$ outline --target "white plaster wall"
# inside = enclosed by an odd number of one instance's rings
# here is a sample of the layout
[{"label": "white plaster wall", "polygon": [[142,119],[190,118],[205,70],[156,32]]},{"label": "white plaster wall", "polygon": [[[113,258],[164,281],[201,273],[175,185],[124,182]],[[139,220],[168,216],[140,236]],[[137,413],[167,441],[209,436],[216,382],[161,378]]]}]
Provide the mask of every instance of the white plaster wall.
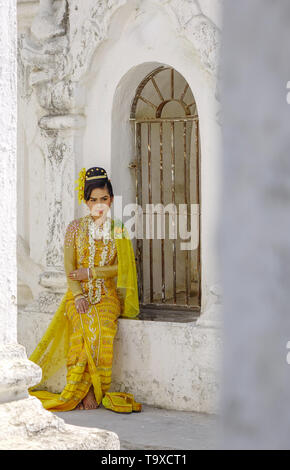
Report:
[{"label": "white plaster wall", "polygon": [[164,408],[211,413],[218,413],[219,407],[220,383],[219,385],[221,341],[220,334],[213,328],[200,328],[194,322],[186,323],[140,321],[121,319],[119,323],[118,334],[115,341],[115,348],[112,381],[112,389],[120,390],[135,394],[141,402]]},{"label": "white plaster wall", "polygon": [[128,4],[115,13],[109,28],[108,38],[96,52],[90,72],[85,83],[87,94],[85,113],[87,117],[87,123],[84,139],[83,161],[86,167],[98,164],[105,167],[111,175],[116,195],[122,194],[124,204],[135,201],[134,174],[128,168],[128,163],[134,159],[134,145],[132,125],[129,121],[130,107],[137,87],[145,75],[161,64],[172,66],[184,77],[189,84],[196,100],[200,122],[201,152],[201,252],[202,274],[202,311],[206,310],[208,304],[209,288],[218,282],[215,240],[215,232],[220,185],[220,130],[216,120],[217,106],[215,97],[216,87],[215,81],[204,69],[195,50],[190,42],[179,35],[167,14],[154,3],[144,2],[144,7],[137,11]]},{"label": "white plaster wall", "polygon": [[[220,404],[220,370],[222,338],[219,330],[215,328],[198,326],[195,322],[185,323],[146,321],[127,319],[118,319],[118,329],[114,344],[114,353],[111,391],[122,391],[133,393],[136,399],[142,403],[164,408],[211,413],[218,413]],[[29,317],[23,310],[18,317],[18,340],[21,344],[25,344],[28,356],[30,355],[45,331],[53,315],[48,313],[30,312]],[[48,390],[59,394],[65,384],[66,371],[62,369],[55,377],[46,384]]]},{"label": "white plaster wall", "polygon": [[[38,121],[42,114],[37,98],[32,89],[27,86],[27,74],[23,73],[21,60],[18,60],[18,69],[17,108],[18,117],[17,124],[17,281],[17,289],[18,305],[25,305],[32,301],[42,289],[39,283],[39,277],[44,268],[42,263],[45,249],[45,234],[46,220],[44,184],[44,175],[45,171],[44,156],[37,142],[38,128]],[[34,17],[38,11],[39,1],[17,0],[17,27],[19,40],[25,34],[31,26]]]},{"label": "white plaster wall", "polygon": [[[97,163],[107,169],[111,175],[116,195],[122,194],[124,204],[135,201],[134,173],[126,167],[134,158],[133,126],[129,121],[130,107],[136,88],[145,75],[161,64],[172,66],[187,80],[196,99],[200,122],[201,148],[201,250],[202,276],[202,311],[205,311],[210,302],[209,296],[210,288],[218,282],[219,278],[217,267],[215,243],[215,226],[219,215],[217,211],[220,185],[219,161],[220,131],[216,121],[217,103],[215,98],[216,84],[214,77],[203,67],[200,54],[189,40],[182,36],[175,19],[163,7],[161,2],[144,2],[132,1],[119,8],[112,18],[108,31],[108,37],[97,49],[90,67],[79,89],[80,102],[85,94],[85,105],[86,125],[83,146],[78,153],[77,168],[93,166]],[[45,170],[44,158],[39,143],[38,122],[43,113],[33,93],[28,97],[19,97],[18,164],[18,233],[28,245],[30,258],[38,265],[44,264],[46,231],[45,195],[43,189]],[[188,10],[186,2],[171,2],[171,7],[179,13],[180,20],[189,21],[192,13],[198,14],[201,7],[210,20],[220,25],[219,1],[210,2],[199,2],[200,7]],[[23,33],[29,25],[36,10],[36,2],[19,1],[18,6],[18,16],[19,34]],[[80,24],[84,23],[86,11],[79,9],[73,19]],[[76,204],[76,217],[86,214],[86,210]],[[30,289],[33,281],[28,281]]]},{"label": "white plaster wall", "polygon": [[0,59],[1,63],[0,82],[0,103],[1,107],[0,126],[0,134],[1,138],[0,151],[0,186],[1,190],[0,205],[0,220],[2,228],[0,235],[0,314],[1,321],[0,338],[0,344],[16,343],[16,324],[17,312],[16,308],[17,302],[16,282],[17,271],[15,255],[16,245],[16,215],[15,211],[16,203],[16,119],[17,115],[16,96],[16,84],[17,80],[16,69],[16,13],[13,1],[0,0]]}]

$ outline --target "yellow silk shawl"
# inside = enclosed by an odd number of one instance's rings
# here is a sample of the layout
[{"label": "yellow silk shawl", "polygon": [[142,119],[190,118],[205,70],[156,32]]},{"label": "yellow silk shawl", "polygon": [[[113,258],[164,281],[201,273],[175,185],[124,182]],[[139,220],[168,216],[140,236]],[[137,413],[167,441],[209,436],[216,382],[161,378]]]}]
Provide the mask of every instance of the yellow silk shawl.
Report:
[{"label": "yellow silk shawl", "polygon": [[[42,378],[40,383],[30,388],[31,390],[42,385],[45,381],[51,377],[62,367],[66,364],[67,355],[69,347],[68,320],[65,311],[68,290],[63,297],[47,329],[42,338],[29,358],[33,362],[39,365],[42,370]],[[135,259],[132,243],[127,230],[121,221],[112,219],[111,232],[111,237],[115,239],[118,261],[118,270],[116,287],[122,299],[121,304],[121,317],[133,318],[139,314],[139,309],[138,290]],[[91,356],[89,347],[86,343],[86,338],[84,338],[85,345],[89,363],[90,363],[92,370],[96,369],[94,362]],[[92,377],[93,382],[95,377]]]}]

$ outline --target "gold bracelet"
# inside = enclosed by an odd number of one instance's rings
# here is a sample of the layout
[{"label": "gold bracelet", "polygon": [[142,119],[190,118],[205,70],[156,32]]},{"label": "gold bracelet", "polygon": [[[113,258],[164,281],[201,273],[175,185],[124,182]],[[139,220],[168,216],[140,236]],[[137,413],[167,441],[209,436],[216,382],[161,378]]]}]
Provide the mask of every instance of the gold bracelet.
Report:
[{"label": "gold bracelet", "polygon": [[78,297],[84,297],[84,298],[86,297],[82,294],[77,294],[74,298],[75,301]]}]

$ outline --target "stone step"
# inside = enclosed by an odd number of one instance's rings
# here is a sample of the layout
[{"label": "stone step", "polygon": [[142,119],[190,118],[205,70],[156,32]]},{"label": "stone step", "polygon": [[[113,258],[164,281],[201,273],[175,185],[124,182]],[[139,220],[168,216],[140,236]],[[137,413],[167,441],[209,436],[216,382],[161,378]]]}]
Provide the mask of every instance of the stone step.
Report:
[{"label": "stone step", "polygon": [[201,450],[205,449],[212,450],[218,448],[219,425],[219,416],[215,414],[210,414],[182,411],[169,410],[154,407],[147,405],[143,405],[142,413],[134,413],[126,414],[116,413],[106,409],[102,406],[95,410],[75,410],[63,413],[59,412],[55,413],[60,417],[64,419],[66,423],[88,428],[92,427],[96,427],[115,432],[118,436],[120,440],[121,450],[159,449],[166,450]]}]

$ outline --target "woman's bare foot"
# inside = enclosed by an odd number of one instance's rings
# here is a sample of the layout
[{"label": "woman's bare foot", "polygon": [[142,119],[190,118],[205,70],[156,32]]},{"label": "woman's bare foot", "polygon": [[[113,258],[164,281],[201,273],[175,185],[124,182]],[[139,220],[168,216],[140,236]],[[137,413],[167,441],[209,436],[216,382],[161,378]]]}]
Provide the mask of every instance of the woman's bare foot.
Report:
[{"label": "woman's bare foot", "polygon": [[83,410],[84,408],[83,402],[81,401],[76,407],[75,409],[79,409]]},{"label": "woman's bare foot", "polygon": [[84,409],[88,410],[89,409],[95,409],[99,406],[95,399],[94,390],[93,391],[93,386],[91,386],[88,393],[83,400]]}]

